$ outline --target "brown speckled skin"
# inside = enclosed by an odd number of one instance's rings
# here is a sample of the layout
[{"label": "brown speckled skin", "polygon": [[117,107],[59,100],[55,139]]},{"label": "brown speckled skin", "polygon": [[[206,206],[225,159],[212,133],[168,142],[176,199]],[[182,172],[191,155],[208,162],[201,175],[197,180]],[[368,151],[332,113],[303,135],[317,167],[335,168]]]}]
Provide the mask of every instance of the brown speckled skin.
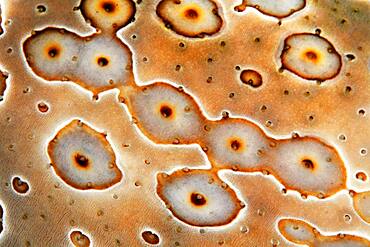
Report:
[{"label": "brown speckled skin", "polygon": [[[281,217],[296,217],[318,226],[322,232],[342,232],[365,237],[370,231],[370,227],[354,212],[348,190],[324,200],[308,198],[304,200],[295,192],[281,193],[281,187],[271,175],[221,171],[218,175],[236,191],[239,197],[247,202],[247,209],[226,227],[206,228],[204,233],[173,218],[156,194],[156,174],[184,167],[195,168],[209,168],[209,163],[198,146],[170,146],[156,145],[148,141],[132,123],[129,112],[118,100],[118,89],[100,94],[99,101],[93,101],[89,92],[71,83],[60,82],[50,83],[36,76],[27,66],[21,46],[31,32],[51,25],[73,30],[83,37],[95,32],[85,21],[80,12],[72,9],[80,4],[78,0],[52,1],[44,1],[48,12],[41,14],[35,10],[40,1],[1,1],[3,33],[0,37],[0,68],[10,74],[4,102],[0,102],[0,198],[4,211],[4,230],[0,235],[0,245],[15,246],[72,246],[67,233],[75,227],[90,235],[95,246],[144,246],[141,236],[143,229],[149,228],[159,234],[162,246],[174,246],[176,242],[184,246],[215,246],[222,242],[224,246],[271,246],[271,239],[279,240],[281,246],[296,246],[282,237],[277,231],[276,222]],[[262,125],[270,119],[273,126],[263,129],[276,138],[290,136],[293,131],[320,136],[336,148],[344,159],[348,174],[347,185],[356,190],[370,190],[370,184],[356,179],[354,175],[359,169],[370,175],[370,155],[360,155],[360,148],[370,149],[370,91],[368,63],[370,32],[366,32],[369,20],[369,6],[367,1],[308,0],[305,8],[282,20],[281,26],[277,21],[249,8],[240,14],[233,10],[238,1],[219,1],[225,17],[225,27],[214,36],[202,39],[192,39],[179,36],[163,26],[155,12],[159,0],[137,3],[136,20],[117,33],[133,51],[134,71],[137,83],[141,85],[164,78],[183,86],[197,98],[208,117],[218,118],[223,110],[252,119]],[[47,155],[47,142],[66,122],[77,117],[107,131],[119,164],[124,164],[123,170],[127,171],[122,183],[103,192],[84,192],[73,190],[52,173]],[[284,38],[294,33],[313,32],[318,28],[333,43],[343,60],[343,67],[338,76],[319,85],[279,70],[281,65],[279,61]],[[265,83],[257,90],[253,90],[240,82],[236,66],[252,68],[261,73]],[[18,196],[9,185],[13,175],[23,176],[30,183],[31,191],[27,196]],[[46,115],[36,111],[39,100],[47,101],[51,107]],[[348,61],[343,56],[348,53],[355,54],[356,60]],[[342,218],[349,213],[353,219],[348,223]],[[346,134],[346,141],[338,140],[338,134]],[[359,108],[367,110],[364,116],[357,114]],[[240,231],[242,225],[249,228],[248,234]],[[351,86],[352,90],[346,93],[345,86]],[[97,215],[98,210],[105,212],[101,217]],[[236,96],[229,99],[230,91]],[[260,111],[262,104],[268,109]],[[179,63],[181,70],[174,70]],[[311,121],[307,118],[311,115],[315,118]],[[211,75],[212,82],[206,82]],[[181,41],[185,47],[178,46]],[[11,53],[5,51],[12,47]]]}]

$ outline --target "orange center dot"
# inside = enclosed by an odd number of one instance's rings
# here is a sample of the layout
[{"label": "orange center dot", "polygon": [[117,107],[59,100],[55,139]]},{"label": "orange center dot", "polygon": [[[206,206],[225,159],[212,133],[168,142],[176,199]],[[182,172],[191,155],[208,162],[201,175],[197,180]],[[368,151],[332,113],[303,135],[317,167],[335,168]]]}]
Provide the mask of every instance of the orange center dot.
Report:
[{"label": "orange center dot", "polygon": [[204,196],[198,193],[192,193],[191,196],[191,201],[194,205],[198,206],[202,206],[206,204],[206,200]]},{"label": "orange center dot", "polygon": [[314,62],[318,60],[318,56],[315,52],[311,51],[309,51],[305,53],[306,58]]},{"label": "orange center dot", "polygon": [[302,162],[302,164],[305,168],[313,170],[315,167],[315,166],[312,160],[308,159],[303,159]]},{"label": "orange center dot", "polygon": [[196,10],[192,9],[187,9],[184,14],[186,15],[184,16],[190,19],[197,19],[199,16],[198,12]]},{"label": "orange center dot", "polygon": [[83,155],[79,154],[76,154],[74,157],[76,162],[79,166],[84,168],[88,167],[89,163],[89,161],[87,157]]},{"label": "orange center dot", "polygon": [[165,118],[167,118],[171,117],[173,113],[172,109],[168,106],[164,105],[165,106],[161,106],[160,111],[161,115]]}]

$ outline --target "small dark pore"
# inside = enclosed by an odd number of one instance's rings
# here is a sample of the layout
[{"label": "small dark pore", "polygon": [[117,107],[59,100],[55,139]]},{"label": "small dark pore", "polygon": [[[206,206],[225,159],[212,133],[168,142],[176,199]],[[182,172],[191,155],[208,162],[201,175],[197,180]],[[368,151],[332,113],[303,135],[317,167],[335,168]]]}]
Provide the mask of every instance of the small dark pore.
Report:
[{"label": "small dark pore", "polygon": [[59,50],[57,48],[53,47],[48,50],[48,55],[53,58],[57,56],[59,54]]},{"label": "small dark pore", "polygon": [[231,148],[236,151],[240,149],[241,147],[241,143],[240,142],[236,140],[232,140],[230,144]]},{"label": "small dark pore", "polygon": [[184,14],[185,14],[186,17],[190,19],[197,19],[199,15],[197,11],[193,9],[187,9]]},{"label": "small dark pore", "polygon": [[104,12],[110,13],[114,12],[115,8],[115,7],[114,3],[110,2],[105,2],[103,3],[102,4],[102,8],[106,11]]},{"label": "small dark pore", "polygon": [[79,154],[76,154],[74,157],[77,164],[82,167],[86,168],[89,164],[89,162],[88,158],[83,155]]},{"label": "small dark pore", "polygon": [[302,162],[302,164],[305,168],[313,170],[314,168],[314,162],[313,164],[312,160],[308,159],[303,159]]},{"label": "small dark pore", "polygon": [[204,206],[202,205],[206,204],[206,200],[204,196],[198,193],[192,193],[191,196],[191,201],[194,205],[199,206]]},{"label": "small dark pore", "polygon": [[347,54],[346,57],[349,61],[351,61],[355,59],[355,56],[352,54]]},{"label": "small dark pore", "polygon": [[99,57],[97,61],[99,66],[103,67],[107,66],[109,62],[107,58],[103,57]]},{"label": "small dark pore", "polygon": [[171,116],[173,112],[171,108],[165,105],[163,106],[161,106],[160,111],[161,115],[165,118],[167,118],[171,117]]}]

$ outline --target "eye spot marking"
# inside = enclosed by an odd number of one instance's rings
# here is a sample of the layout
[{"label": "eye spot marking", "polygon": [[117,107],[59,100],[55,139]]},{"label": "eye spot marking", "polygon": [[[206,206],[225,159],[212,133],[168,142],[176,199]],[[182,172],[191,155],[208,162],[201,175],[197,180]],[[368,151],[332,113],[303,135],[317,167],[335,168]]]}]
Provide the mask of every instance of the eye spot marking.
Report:
[{"label": "eye spot marking", "polygon": [[338,75],[342,67],[342,62],[341,57],[329,40],[318,35],[319,34],[305,33],[295,33],[284,39],[284,47],[280,56],[283,70],[286,69],[298,76],[308,80],[315,80],[321,82],[334,78]]},{"label": "eye spot marking", "polygon": [[234,220],[242,208],[246,205],[239,200],[234,191],[215,174],[208,170],[197,170],[183,169],[176,171],[170,175],[163,173],[157,174],[157,194],[175,217],[187,224],[194,226],[219,226],[227,224]]},{"label": "eye spot marking", "polygon": [[157,143],[166,144],[175,144],[194,143],[198,138],[204,125],[202,123],[204,118],[200,112],[199,106],[194,101],[182,88],[178,88],[162,83],[154,83],[153,85],[138,88],[127,96],[124,97],[129,110],[133,115],[137,124],[141,131],[151,139]]},{"label": "eye spot marking", "polygon": [[211,0],[187,0],[181,1],[165,0],[161,0],[157,6],[156,11],[157,15],[166,27],[171,30],[180,35],[191,38],[202,38],[206,36],[211,36],[219,32],[223,24],[223,20],[217,4]]},{"label": "eye spot marking", "polygon": [[78,120],[74,120],[60,130],[49,143],[47,151],[51,161],[51,164],[57,176],[68,185],[76,189],[83,190],[91,190],[89,189],[101,190],[106,189],[120,182],[123,176],[121,170],[117,167],[115,154],[110,144],[106,138],[106,135],[97,131],[86,124]]},{"label": "eye spot marking", "polygon": [[136,3],[132,0],[82,0],[79,7],[84,18],[88,22],[93,26],[102,30],[102,32],[111,34],[123,27],[127,25],[135,19],[136,9]]},{"label": "eye spot marking", "polygon": [[23,44],[23,48],[26,59],[28,65],[36,75],[48,81],[67,81],[77,84],[86,89],[91,91],[95,96],[104,91],[133,83],[132,53],[126,45],[116,37],[110,37],[105,31],[86,37],[82,37],[68,30],[50,27],[39,31],[35,31]]}]

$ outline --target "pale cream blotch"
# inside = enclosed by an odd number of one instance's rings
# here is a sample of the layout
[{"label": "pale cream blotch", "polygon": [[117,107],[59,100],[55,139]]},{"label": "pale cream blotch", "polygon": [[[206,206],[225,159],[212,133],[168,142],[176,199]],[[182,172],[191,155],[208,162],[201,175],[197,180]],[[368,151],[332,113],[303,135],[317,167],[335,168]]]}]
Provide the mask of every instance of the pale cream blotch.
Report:
[{"label": "pale cream blotch", "polygon": [[122,179],[122,173],[116,164],[115,154],[110,144],[107,140],[105,135],[97,131],[78,120],[74,120],[62,128],[50,142],[48,146],[48,153],[53,167],[57,175],[66,183],[74,188],[83,190],[90,189],[105,189],[112,186],[117,183]]},{"label": "pale cream blotch", "polygon": [[234,119],[228,118],[213,123],[209,125],[209,129],[205,138],[205,146],[207,146],[207,154],[214,166],[225,168],[229,168],[248,171],[262,169],[263,161],[263,154],[268,150],[269,146],[268,140],[260,128],[251,122],[241,119]]},{"label": "pale cream blotch", "polygon": [[127,103],[130,111],[133,116],[137,121],[138,126],[147,137],[157,143],[165,144],[194,143],[198,140],[201,132],[203,119],[200,111],[197,105],[192,98],[181,89],[175,88],[167,84],[161,83],[154,83],[154,84],[140,88],[130,95]]},{"label": "pale cream blotch", "polygon": [[346,186],[346,172],[344,164],[336,150],[332,147],[315,138],[305,137],[300,137],[281,141],[269,152],[270,159],[269,163],[274,174],[283,185],[288,189],[295,190],[305,195],[312,195],[321,198],[327,197],[345,188]]},{"label": "pale cream blotch", "polygon": [[132,57],[130,49],[117,39],[113,39],[108,36],[100,35],[93,38],[94,39],[89,39],[83,42],[83,47],[80,54],[76,68],[76,77],[88,87],[102,89],[116,87],[119,85],[125,85],[128,83],[133,83],[133,78],[131,57]]},{"label": "pale cream blotch", "polygon": [[341,57],[331,43],[326,39],[316,34],[306,33],[298,33],[288,36],[284,41],[284,47],[280,57],[281,58],[282,68],[286,69],[300,77],[310,80],[324,81],[333,78],[338,75],[341,69],[342,65]]},{"label": "pale cream blotch", "polygon": [[265,0],[243,0],[242,4],[239,5],[235,7],[236,11],[240,12],[244,11],[247,7],[251,7],[255,8],[262,13],[266,15],[272,16],[278,18],[283,18],[289,16],[294,13],[304,8],[306,4],[306,0],[281,0],[277,1]]},{"label": "pale cream blotch", "polygon": [[156,10],[157,14],[164,24],[178,34],[189,37],[203,37],[206,35],[212,35],[219,32],[223,24],[223,20],[218,7],[216,3],[210,0],[162,0],[158,5]]},{"label": "pale cream blotch", "polygon": [[78,247],[87,247],[91,246],[91,242],[88,236],[87,236],[83,233],[81,231],[75,230],[70,233],[70,239],[73,245],[73,246]]},{"label": "pale cream blotch", "polygon": [[132,21],[135,15],[136,9],[134,1],[130,0],[82,0],[80,6],[82,14],[85,18],[91,22],[92,26],[100,29],[104,32],[113,32],[125,26]]},{"label": "pale cream blotch", "polygon": [[127,46],[117,39],[104,35],[95,35],[85,38],[81,37],[76,34],[63,29],[47,28],[34,34],[25,41],[24,46],[24,50],[27,61],[32,70],[39,76],[46,80],[51,81],[55,80],[62,81],[71,81],[97,94],[103,91],[133,82],[132,61],[132,56],[131,52]]},{"label": "pale cream blotch", "polygon": [[65,80],[74,76],[77,62],[73,58],[78,58],[82,45],[82,44],[77,35],[66,30],[53,28],[47,28],[43,30],[35,32],[33,35],[26,40],[23,47],[27,62],[33,71],[39,76],[47,80]]},{"label": "pale cream blotch", "polygon": [[310,247],[365,247],[370,246],[370,241],[366,239],[357,236],[351,235],[341,234],[330,236],[322,234],[319,230],[315,228],[310,224],[302,220],[294,219],[281,219],[278,223],[278,228],[283,237],[289,241],[296,244],[309,246]]},{"label": "pale cream blotch", "polygon": [[365,221],[370,224],[370,191],[367,191],[363,192],[355,193],[353,197],[353,202],[354,208],[359,216]]},{"label": "pale cream blotch", "polygon": [[181,221],[190,225],[203,227],[206,226],[218,226],[227,224],[234,220],[244,205],[237,197],[234,191],[225,183],[218,178],[216,174],[208,170],[180,170],[169,175],[162,173],[158,174],[157,178],[158,182],[157,188],[157,192],[159,196],[164,202],[173,215]]}]

